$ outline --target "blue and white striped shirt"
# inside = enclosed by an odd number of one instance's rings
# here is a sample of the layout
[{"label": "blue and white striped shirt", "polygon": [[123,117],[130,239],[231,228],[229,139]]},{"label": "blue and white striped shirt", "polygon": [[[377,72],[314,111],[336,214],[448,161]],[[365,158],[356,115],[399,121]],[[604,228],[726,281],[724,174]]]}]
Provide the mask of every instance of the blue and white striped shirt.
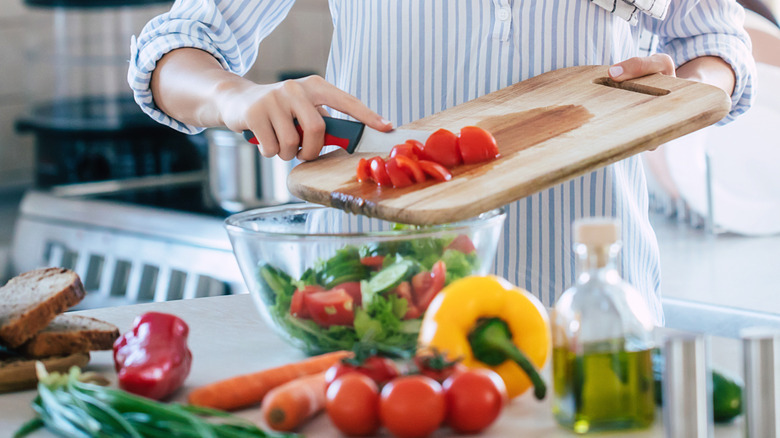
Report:
[{"label": "blue and white striped shirt", "polygon": [[[748,109],[752,96],[753,64],[749,39],[742,26],[745,11],[733,0],[672,0],[665,20],[656,20],[642,14],[636,27],[586,0],[508,1],[504,0],[329,0],[334,29],[326,79],[356,97],[397,126],[429,115],[547,71],[576,65],[611,64],[639,54],[639,34],[650,31],[657,36],[658,50],[669,54],[678,66],[695,57],[709,55],[720,56],[732,66],[737,76],[732,111],[722,124]],[[614,216],[622,222],[623,251],[619,268],[623,276],[645,296],[658,324],[664,320],[660,303],[659,249],[648,218],[647,190],[640,156],[635,156],[506,206],[508,214],[494,267],[496,273],[531,291],[548,307],[574,281],[571,224],[578,217],[599,215]],[[184,132],[194,133],[202,130],[170,118],[155,107],[149,87],[150,76],[160,56],[178,47],[197,47],[210,53],[228,70],[243,76],[256,60],[258,45],[285,17],[295,0],[177,0],[171,11],[150,21],[137,39],[133,39],[128,79],[139,105],[156,120]]]}]

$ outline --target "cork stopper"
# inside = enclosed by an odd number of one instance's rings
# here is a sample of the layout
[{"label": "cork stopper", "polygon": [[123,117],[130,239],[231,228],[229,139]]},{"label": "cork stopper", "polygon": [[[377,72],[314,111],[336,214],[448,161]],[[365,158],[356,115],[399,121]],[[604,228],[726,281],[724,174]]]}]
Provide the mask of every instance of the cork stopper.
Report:
[{"label": "cork stopper", "polygon": [[608,246],[620,240],[620,228],[616,219],[605,217],[593,217],[579,219],[574,222],[574,241],[583,244],[590,246]]}]

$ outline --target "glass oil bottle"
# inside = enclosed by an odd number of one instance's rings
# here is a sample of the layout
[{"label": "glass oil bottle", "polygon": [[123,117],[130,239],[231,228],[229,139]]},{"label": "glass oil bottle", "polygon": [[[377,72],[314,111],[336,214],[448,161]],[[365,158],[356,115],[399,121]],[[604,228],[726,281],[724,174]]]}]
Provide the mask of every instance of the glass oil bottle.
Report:
[{"label": "glass oil bottle", "polygon": [[643,428],[651,425],[655,416],[653,372],[652,367],[653,321],[647,305],[639,293],[621,278],[616,266],[617,257],[620,247],[620,230],[617,222],[607,218],[587,218],[574,223],[574,249],[577,256],[577,275],[575,284],[562,295],[555,305],[552,320],[553,348],[553,413],[559,424],[580,434],[596,431]]}]

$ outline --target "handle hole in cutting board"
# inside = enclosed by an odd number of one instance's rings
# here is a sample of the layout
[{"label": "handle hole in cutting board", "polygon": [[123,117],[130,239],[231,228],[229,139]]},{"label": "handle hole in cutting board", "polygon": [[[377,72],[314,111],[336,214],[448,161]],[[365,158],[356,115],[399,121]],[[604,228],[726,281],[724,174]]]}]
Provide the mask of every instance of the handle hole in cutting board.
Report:
[{"label": "handle hole in cutting board", "polygon": [[669,90],[664,89],[638,83],[631,81],[617,82],[608,77],[602,77],[593,80],[593,83],[596,84],[618,89],[654,96],[663,96],[669,94]]}]

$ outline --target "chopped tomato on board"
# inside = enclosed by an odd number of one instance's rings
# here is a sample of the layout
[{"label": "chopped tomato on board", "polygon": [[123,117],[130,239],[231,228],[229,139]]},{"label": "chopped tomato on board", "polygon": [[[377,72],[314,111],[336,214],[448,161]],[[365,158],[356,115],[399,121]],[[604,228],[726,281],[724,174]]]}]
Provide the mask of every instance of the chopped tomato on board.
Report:
[{"label": "chopped tomato on board", "polygon": [[370,164],[369,160],[365,159],[366,158],[361,158],[358,164],[357,169],[357,178],[359,182],[371,182],[371,171]]},{"label": "chopped tomato on board", "polygon": [[416,158],[412,159],[408,157],[403,155],[399,155],[394,158],[397,162],[400,168],[405,171],[411,176],[415,183],[420,183],[426,181],[426,176],[420,167]]},{"label": "chopped tomato on board", "polygon": [[449,168],[455,167],[463,162],[458,146],[458,136],[450,131],[445,129],[439,129],[431,134],[426,141],[423,150],[423,154],[426,160],[433,161]]},{"label": "chopped tomato on board", "polygon": [[452,178],[452,174],[448,169],[441,165],[435,162],[426,160],[421,160],[417,163],[421,170],[426,174],[430,176],[439,181],[448,181]]},{"label": "chopped tomato on board", "polygon": [[409,186],[413,184],[412,180],[407,174],[398,164],[396,158],[392,158],[386,162],[386,170],[392,183],[392,186],[396,188],[401,188]]},{"label": "chopped tomato on board", "polygon": [[475,126],[466,126],[461,129],[458,138],[458,147],[464,164],[470,164],[477,163],[494,159],[499,156],[499,151],[495,139],[490,133],[479,127]]},{"label": "chopped tomato on board", "polygon": [[393,158],[397,156],[402,155],[416,161],[421,157],[422,151],[421,149],[417,150],[413,144],[405,143],[394,146],[391,150],[390,154],[390,158]]},{"label": "chopped tomato on board", "polygon": [[378,185],[383,186],[391,186],[393,185],[389,175],[386,169],[385,162],[382,158],[377,156],[370,160],[370,167],[371,175],[373,179]]}]

